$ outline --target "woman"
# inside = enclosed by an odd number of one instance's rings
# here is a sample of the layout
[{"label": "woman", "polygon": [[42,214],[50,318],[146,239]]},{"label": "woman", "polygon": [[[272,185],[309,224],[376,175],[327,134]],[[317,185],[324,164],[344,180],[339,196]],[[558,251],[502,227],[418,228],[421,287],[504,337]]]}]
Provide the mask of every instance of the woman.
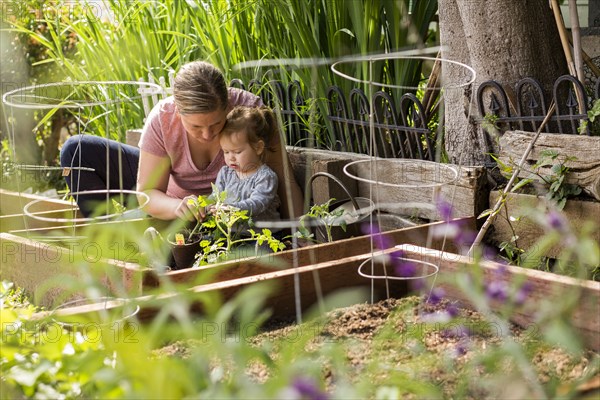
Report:
[{"label": "woman", "polygon": [[[148,115],[139,144],[139,149],[101,138],[86,135],[71,137],[61,149],[61,164],[65,170],[67,183],[73,193],[100,189],[133,188],[148,195],[150,200],[143,210],[153,217],[166,220],[178,218],[190,220],[204,216],[193,214],[193,206],[188,204],[188,199],[201,194],[209,194],[218,172],[225,163],[219,140],[219,134],[225,125],[227,113],[237,105],[257,107],[263,105],[260,98],[248,92],[234,88],[228,88],[221,72],[209,63],[197,61],[184,65],[177,74],[173,84],[173,96],[159,102]],[[301,216],[303,204],[301,191],[294,178],[281,138],[277,138],[274,144],[275,151],[270,153],[265,161],[277,174],[280,182],[278,194],[283,199],[280,210],[283,218],[293,218]],[[105,199],[102,195],[79,195],[77,201],[84,215],[92,215],[94,200]],[[73,165],[91,168],[95,171],[69,170]],[[107,150],[110,162],[107,168]]]}]

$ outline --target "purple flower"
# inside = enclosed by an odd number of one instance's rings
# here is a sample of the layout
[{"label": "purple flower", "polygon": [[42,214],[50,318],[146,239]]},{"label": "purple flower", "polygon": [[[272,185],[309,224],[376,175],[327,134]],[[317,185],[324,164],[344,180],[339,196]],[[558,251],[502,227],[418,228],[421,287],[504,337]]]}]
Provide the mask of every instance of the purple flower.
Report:
[{"label": "purple flower", "polygon": [[409,284],[412,291],[417,292],[418,292],[424,289],[426,285],[426,279],[422,278],[418,279],[415,279],[411,280]]},{"label": "purple flower", "polygon": [[396,272],[397,276],[402,277],[414,277],[417,271],[417,266],[415,263],[405,259],[393,258]]},{"label": "purple flower", "polygon": [[564,232],[568,231],[568,224],[563,214],[555,210],[550,210],[546,217],[546,222],[549,228],[556,230],[560,232]]},{"label": "purple flower", "polygon": [[483,253],[482,255],[484,260],[495,260],[498,254],[496,248],[489,246],[484,246],[483,249]]},{"label": "purple flower", "polygon": [[486,294],[489,299],[500,301],[505,301],[508,297],[508,291],[507,284],[503,281],[499,281],[493,280],[495,281],[488,282],[486,286]]},{"label": "purple flower", "polygon": [[445,294],[446,294],[444,289],[440,287],[435,287],[431,292],[427,300],[428,303],[433,304],[437,304],[444,298]]},{"label": "purple flower", "polygon": [[501,280],[509,276],[508,273],[508,269],[507,264],[503,263],[501,263],[498,268],[494,271],[495,279],[500,280]]},{"label": "purple flower", "polygon": [[446,306],[446,310],[449,315],[453,318],[457,317],[460,313],[459,309],[455,304],[451,303],[450,303]]},{"label": "purple flower", "polygon": [[314,380],[304,377],[298,377],[294,379],[291,387],[300,397],[304,399],[315,400],[327,400],[329,395],[320,389]]},{"label": "purple flower", "polygon": [[404,258],[405,254],[403,250],[396,250],[393,252],[389,253],[390,256],[393,260],[401,258]]},{"label": "purple flower", "polygon": [[533,288],[533,285],[529,282],[525,282],[517,291],[515,294],[514,298],[514,302],[516,305],[520,305],[524,304],[527,299]]},{"label": "purple flower", "polygon": [[452,239],[456,244],[460,246],[465,245],[471,245],[474,241],[476,237],[476,233],[470,229],[464,226],[464,224],[459,221],[453,221],[455,220],[444,223],[445,224],[434,225],[431,230],[433,238],[443,238]]},{"label": "purple flower", "polygon": [[469,344],[468,340],[460,340],[456,345],[455,349],[454,350],[455,352],[455,356],[458,357],[462,356],[466,354],[469,348]]},{"label": "purple flower", "polygon": [[376,248],[381,249],[387,249],[393,247],[393,243],[391,241],[388,236],[384,236],[377,225],[368,223],[364,223],[361,227],[361,230],[364,234],[371,235],[374,244]]},{"label": "purple flower", "polygon": [[436,206],[441,220],[445,221],[449,221],[452,217],[452,214],[453,208],[451,204],[440,197],[437,202]]},{"label": "purple flower", "polygon": [[459,245],[466,245],[470,246],[475,240],[477,233],[467,228],[468,227],[461,226],[461,224],[457,223],[458,227],[458,231],[454,239],[455,243]]},{"label": "purple flower", "polygon": [[361,230],[363,234],[369,235],[381,233],[377,225],[369,223],[370,222],[366,222],[361,225]]}]

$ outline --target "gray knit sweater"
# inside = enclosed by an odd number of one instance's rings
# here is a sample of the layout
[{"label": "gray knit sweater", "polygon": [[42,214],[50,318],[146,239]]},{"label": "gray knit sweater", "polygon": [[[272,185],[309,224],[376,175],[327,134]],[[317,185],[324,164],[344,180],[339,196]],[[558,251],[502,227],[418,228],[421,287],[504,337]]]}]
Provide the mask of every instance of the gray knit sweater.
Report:
[{"label": "gray knit sweater", "polygon": [[248,177],[240,179],[234,170],[227,166],[222,167],[217,176],[215,185],[220,192],[225,191],[227,192],[226,204],[248,211],[254,221],[261,221],[280,220],[278,209],[280,205],[280,200],[277,194],[278,186],[278,178],[275,172],[264,163],[255,173]]}]

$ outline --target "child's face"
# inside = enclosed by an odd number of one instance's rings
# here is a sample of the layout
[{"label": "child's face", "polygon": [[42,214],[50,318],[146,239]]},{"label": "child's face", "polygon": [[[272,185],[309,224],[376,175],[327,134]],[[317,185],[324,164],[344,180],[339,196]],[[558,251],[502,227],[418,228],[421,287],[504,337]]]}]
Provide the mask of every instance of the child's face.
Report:
[{"label": "child's face", "polygon": [[261,140],[256,149],[248,142],[246,134],[243,132],[237,132],[230,135],[222,135],[220,139],[221,147],[223,151],[226,164],[233,169],[239,174],[246,174],[255,172],[262,164],[260,157],[264,148],[264,144]]}]

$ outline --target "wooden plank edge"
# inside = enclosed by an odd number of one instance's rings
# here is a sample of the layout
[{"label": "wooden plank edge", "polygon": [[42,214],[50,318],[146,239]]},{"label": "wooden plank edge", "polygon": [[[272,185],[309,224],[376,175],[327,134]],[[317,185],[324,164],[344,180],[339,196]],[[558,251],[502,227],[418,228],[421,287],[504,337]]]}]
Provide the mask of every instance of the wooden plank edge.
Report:
[{"label": "wooden plank edge", "polygon": [[[365,235],[346,239],[272,253],[264,256],[267,262],[262,264],[272,264],[274,268],[280,268],[281,262],[287,263],[289,267],[319,263],[365,253],[371,251],[371,235]],[[430,240],[431,229],[445,222],[434,222],[432,223],[382,232],[382,241],[397,244],[407,243],[441,249],[443,245],[445,250],[452,251],[456,249],[449,241],[435,240]],[[256,258],[249,257],[229,261],[200,268],[191,268],[167,272],[163,275],[175,282],[193,281],[199,273],[207,268],[228,269],[231,274],[252,273],[252,269],[244,268],[240,270],[240,264]],[[474,217],[456,218],[453,222],[465,227],[474,228],[476,222]],[[145,280],[149,286],[155,286],[159,279],[154,271],[149,270]]]},{"label": "wooden plank edge", "polygon": [[[243,277],[194,286],[186,289],[182,292],[176,291],[161,293],[156,295],[152,294],[106,302],[101,302],[64,308],[54,311],[44,311],[33,314],[31,320],[38,320],[54,316],[75,316],[97,311],[114,309],[122,306],[125,301],[139,306],[147,311],[155,310],[161,303],[171,301],[178,296],[185,296],[192,293],[222,292],[224,301],[229,300],[240,290],[249,285],[261,282],[274,282],[279,283],[283,280],[289,280],[302,274],[305,278],[314,279],[314,272],[330,270],[335,274],[339,272],[344,272],[345,281],[333,282],[333,287],[339,287],[366,286],[370,284],[370,280],[364,278],[358,274],[349,274],[348,270],[356,272],[355,268],[362,262],[375,256],[396,251],[396,249],[392,248],[372,253],[368,253],[301,267],[269,272],[247,277]],[[293,291],[280,287],[276,292],[271,294],[270,300],[266,305],[281,310],[291,310],[295,308]],[[247,264],[250,268],[260,265],[255,261],[249,260]],[[301,285],[301,293],[310,290],[306,285]],[[304,303],[304,309],[313,305],[312,303]],[[378,286],[382,286],[383,282],[378,282]],[[324,297],[329,292],[323,292]]]}]

